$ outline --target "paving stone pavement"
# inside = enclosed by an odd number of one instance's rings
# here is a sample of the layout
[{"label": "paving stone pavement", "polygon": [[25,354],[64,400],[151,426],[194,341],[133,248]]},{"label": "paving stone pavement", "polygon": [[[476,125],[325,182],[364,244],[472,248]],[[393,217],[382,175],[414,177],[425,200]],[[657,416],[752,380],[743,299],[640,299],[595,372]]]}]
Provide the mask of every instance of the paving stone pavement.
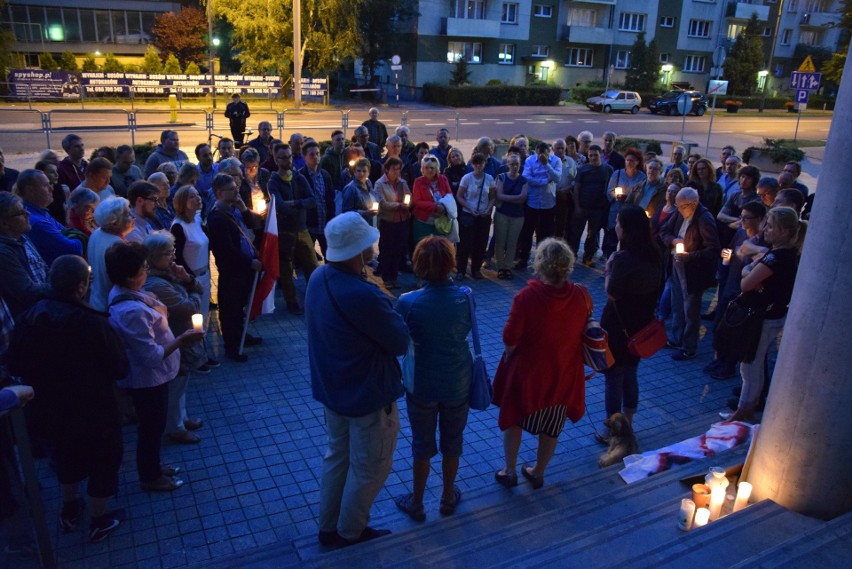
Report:
[{"label": "paving stone pavement", "polygon": [[[211,328],[209,341],[222,366],[208,375],[191,377],[187,395],[188,414],[205,420],[200,445],[163,444],[162,463],[181,466],[186,485],[171,494],[144,493],[139,488],[135,462],[136,432],[132,426],[124,429],[125,451],[119,491],[113,506],[127,509],[128,522],[102,544],[88,544],[83,531],[63,535],[58,528],[59,488],[45,460],[38,465],[43,501],[62,568],[165,568],[195,566],[225,556],[296,537],[316,534],[321,462],[326,442],[322,408],[311,396],[304,317],[289,315],[279,294],[276,313],[260,318],[250,330],[264,338],[263,345],[247,349],[250,358],[247,364],[236,364],[225,359],[215,323]],[[722,410],[738,380],[714,381],[700,371],[713,353],[709,338],[701,340],[698,359],[675,363],[666,350],[639,365],[640,405],[634,424],[641,444],[643,435],[657,434],[698,413]],[[493,483],[493,472],[502,467],[502,438],[497,425],[497,408],[470,413],[457,484],[467,495]],[[494,271],[484,270],[485,281],[465,280],[474,291],[485,358],[492,376],[502,353],[501,333],[514,295],[526,283],[521,277],[509,282],[498,280]],[[603,376],[593,377],[587,384],[588,415],[575,425],[567,424],[551,465],[596,460],[602,449],[593,439],[593,424],[600,430],[603,419]],[[371,510],[374,518],[396,513],[393,497],[409,491],[412,479],[410,451],[411,435],[402,398],[400,402],[402,426],[392,472]],[[571,278],[590,288],[598,317],[605,301],[601,270],[577,266]],[[424,503],[430,518],[435,520],[440,496],[440,460],[435,460]],[[518,460],[535,460],[535,439],[525,435]],[[0,551],[0,567],[36,567],[35,562],[6,557]],[[402,275],[402,292],[415,288],[413,275]],[[713,294],[705,296],[705,308]]]}]

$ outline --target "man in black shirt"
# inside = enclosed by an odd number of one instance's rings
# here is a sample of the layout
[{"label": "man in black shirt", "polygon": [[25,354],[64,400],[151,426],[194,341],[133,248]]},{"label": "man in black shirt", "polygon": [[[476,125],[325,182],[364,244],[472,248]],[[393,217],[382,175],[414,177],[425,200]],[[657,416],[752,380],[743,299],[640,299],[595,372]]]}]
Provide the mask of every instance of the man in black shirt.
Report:
[{"label": "man in black shirt", "polygon": [[607,185],[613,172],[613,168],[601,162],[601,148],[597,145],[591,145],[588,150],[588,163],[579,168],[574,185],[574,216],[572,221],[571,248],[577,255],[581,237],[584,230],[588,224],[588,232],[584,247],[583,264],[590,267],[594,265],[593,260],[599,246],[600,231],[606,226],[609,203],[607,196]]},{"label": "man in black shirt", "polygon": [[225,112],[225,117],[229,119],[232,136],[238,147],[242,145],[243,141],[243,133],[246,129],[246,119],[251,115],[248,105],[244,102],[242,102],[239,94],[236,93],[232,95],[232,102],[227,105]]}]

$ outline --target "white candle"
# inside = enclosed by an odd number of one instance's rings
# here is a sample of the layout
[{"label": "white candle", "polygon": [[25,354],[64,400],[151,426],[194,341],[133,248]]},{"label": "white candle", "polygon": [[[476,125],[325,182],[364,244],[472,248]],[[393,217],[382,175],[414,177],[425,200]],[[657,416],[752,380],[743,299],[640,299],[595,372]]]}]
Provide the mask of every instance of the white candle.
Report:
[{"label": "white candle", "polygon": [[201,332],[203,328],[203,314],[193,314],[191,318],[194,331]]},{"label": "white candle", "polygon": [[738,489],[733,509],[734,513],[746,507],[750,498],[753,488],[751,484],[743,481],[738,483]]},{"label": "white candle", "polygon": [[260,214],[262,215],[266,210],[267,209],[267,205],[265,201],[266,200],[258,200],[255,205],[255,210],[254,208],[255,213]]},{"label": "white candle", "polygon": [[411,195],[407,194],[404,196],[403,203],[406,205],[410,205],[411,199]]},{"label": "white candle", "polygon": [[710,511],[706,508],[698,508],[695,513],[694,522],[693,527],[696,528],[706,526],[709,520],[710,515]]},{"label": "white candle", "polygon": [[614,195],[617,197],[619,197],[623,195],[623,188],[621,187],[615,187],[614,190]]},{"label": "white candle", "polygon": [[371,207],[373,212],[378,212],[379,208],[379,203],[374,201]]},{"label": "white candle", "polygon": [[709,510],[710,514],[710,520],[713,521],[717,520],[721,516],[721,511],[725,498],[725,489],[719,486],[716,486],[711,489],[710,508]]},{"label": "white candle", "polygon": [[691,531],[693,524],[693,520],[696,508],[694,502],[688,498],[684,498],[681,502],[678,523],[678,528],[684,531]]},{"label": "white candle", "polygon": [[675,246],[675,250],[676,254],[683,254],[685,251],[684,244],[682,243],[677,243]]}]

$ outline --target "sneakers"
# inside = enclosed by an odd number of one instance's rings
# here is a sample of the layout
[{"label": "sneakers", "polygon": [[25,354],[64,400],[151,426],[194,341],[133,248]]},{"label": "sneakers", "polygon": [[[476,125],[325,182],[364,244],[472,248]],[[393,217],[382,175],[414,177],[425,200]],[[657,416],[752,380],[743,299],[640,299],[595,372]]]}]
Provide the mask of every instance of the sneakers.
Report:
[{"label": "sneakers", "polygon": [[63,532],[68,533],[76,530],[82,517],[85,507],[85,503],[82,499],[78,499],[72,502],[65,502],[60,513],[60,526]]},{"label": "sneakers", "polygon": [[96,518],[92,518],[88,535],[90,542],[95,543],[102,541],[108,537],[122,524],[125,519],[125,512],[122,508]]}]

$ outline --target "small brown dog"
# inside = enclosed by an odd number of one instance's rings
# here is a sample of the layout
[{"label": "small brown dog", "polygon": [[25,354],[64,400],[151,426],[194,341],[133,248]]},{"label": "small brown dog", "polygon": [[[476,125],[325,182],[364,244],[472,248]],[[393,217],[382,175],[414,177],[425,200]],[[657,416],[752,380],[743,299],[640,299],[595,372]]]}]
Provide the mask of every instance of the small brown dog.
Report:
[{"label": "small brown dog", "polygon": [[622,461],[626,456],[637,453],[639,450],[637,439],[629,422],[623,414],[616,412],[603,422],[609,429],[610,435],[608,438],[608,449],[599,459],[598,463],[601,468],[607,467]]}]

